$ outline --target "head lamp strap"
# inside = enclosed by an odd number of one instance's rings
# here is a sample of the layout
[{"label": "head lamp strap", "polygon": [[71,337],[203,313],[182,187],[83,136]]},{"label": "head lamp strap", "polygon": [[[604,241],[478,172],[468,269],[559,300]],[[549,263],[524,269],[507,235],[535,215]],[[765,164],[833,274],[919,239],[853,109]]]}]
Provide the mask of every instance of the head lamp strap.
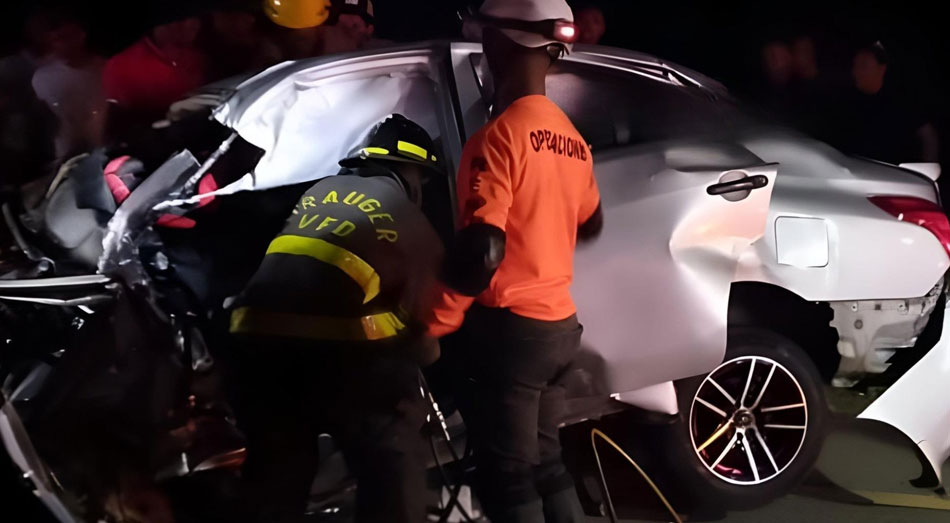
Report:
[{"label": "head lamp strap", "polygon": [[498,18],[480,14],[472,14],[473,18],[480,23],[502,29],[512,29],[540,35],[564,44],[572,44],[577,40],[578,32],[575,24],[571,21],[560,19],[554,19],[538,21],[528,21],[506,18]]}]

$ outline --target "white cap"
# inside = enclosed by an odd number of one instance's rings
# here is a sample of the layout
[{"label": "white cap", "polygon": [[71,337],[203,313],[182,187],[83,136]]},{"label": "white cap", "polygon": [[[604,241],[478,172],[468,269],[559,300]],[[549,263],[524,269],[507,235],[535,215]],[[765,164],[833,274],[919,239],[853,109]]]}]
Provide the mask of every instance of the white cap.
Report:
[{"label": "white cap", "polygon": [[[565,0],[485,0],[478,13],[489,17],[534,22],[549,20],[565,20],[569,22],[574,22],[572,9]],[[564,45],[569,51],[572,46],[543,35],[514,29],[500,29],[506,36],[521,46],[532,48],[542,47],[552,44]]]}]

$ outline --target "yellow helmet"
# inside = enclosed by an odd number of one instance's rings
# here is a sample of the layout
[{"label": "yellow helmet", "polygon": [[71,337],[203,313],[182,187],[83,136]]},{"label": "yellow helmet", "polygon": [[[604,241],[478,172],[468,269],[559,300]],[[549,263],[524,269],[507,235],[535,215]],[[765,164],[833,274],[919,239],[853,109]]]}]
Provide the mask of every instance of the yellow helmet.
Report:
[{"label": "yellow helmet", "polygon": [[264,12],[275,24],[294,29],[299,29],[319,26],[326,22],[330,15],[331,0],[264,0]]}]

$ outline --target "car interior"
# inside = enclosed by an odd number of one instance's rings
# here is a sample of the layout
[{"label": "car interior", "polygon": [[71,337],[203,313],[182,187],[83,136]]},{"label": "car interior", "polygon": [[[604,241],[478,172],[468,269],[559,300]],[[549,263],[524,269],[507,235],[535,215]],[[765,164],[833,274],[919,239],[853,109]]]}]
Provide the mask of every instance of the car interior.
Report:
[{"label": "car interior", "polygon": [[[283,224],[300,195],[315,182],[309,181],[262,190],[244,191],[215,198],[211,204],[187,212],[195,222],[194,227],[185,229],[153,227],[177,279],[186,286],[200,308],[218,308],[227,297],[237,294],[258,265],[267,245]],[[49,259],[53,265],[45,276],[66,276],[96,273],[109,221],[118,208],[105,180],[103,170],[108,158],[103,150],[70,161],[63,167],[47,189],[47,194],[35,208],[18,208],[8,226],[23,244],[20,249],[42,259]],[[423,209],[444,241],[450,237],[454,229],[449,180],[447,176],[433,179],[424,186]],[[239,138],[228,152],[216,161],[210,172],[220,188],[252,171],[264,152]],[[205,118],[175,125],[200,126],[207,130],[206,134],[220,136],[226,132],[221,125]],[[149,145],[154,149],[147,152],[145,171],[150,173],[160,165],[154,143]],[[21,269],[3,275],[7,280],[32,274]],[[135,156],[136,151],[130,147],[119,152]],[[166,154],[171,155],[178,143],[166,147]],[[199,134],[193,128],[184,132],[190,135]]]},{"label": "car interior", "polygon": [[[730,100],[712,98],[710,93],[681,83],[659,71],[630,66],[623,69],[577,62],[566,59],[555,64],[547,78],[547,94],[568,116],[595,152],[615,148],[684,137],[721,133],[725,124],[740,123],[745,118]],[[485,101],[492,98],[491,75],[482,54],[472,54],[471,62]]]}]

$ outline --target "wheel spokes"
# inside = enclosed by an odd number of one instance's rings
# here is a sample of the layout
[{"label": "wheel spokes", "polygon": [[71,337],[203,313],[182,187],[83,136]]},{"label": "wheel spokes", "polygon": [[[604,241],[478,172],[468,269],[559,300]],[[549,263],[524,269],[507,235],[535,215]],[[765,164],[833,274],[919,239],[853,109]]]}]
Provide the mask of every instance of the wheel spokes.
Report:
[{"label": "wheel spokes", "polygon": [[732,435],[732,437],[720,455],[714,463],[709,467],[714,468],[719,465],[726,456],[735,446],[737,442],[738,436],[738,432]]},{"label": "wheel spokes", "polygon": [[[808,405],[798,379],[781,364],[767,357],[750,355],[726,361],[707,375],[693,399],[693,407],[690,412],[690,429],[695,451],[703,464],[713,475],[726,482],[739,485],[758,485],[777,477],[795,460],[809,430]],[[706,381],[719,393],[709,392],[705,385]],[[758,470],[758,461],[767,460],[762,470]],[[757,362],[769,366],[766,372]],[[721,395],[730,405],[724,405]]]},{"label": "wheel spokes", "polygon": [[719,428],[717,430],[713,435],[704,442],[701,446],[697,448],[697,452],[701,452],[711,444],[721,437],[732,425],[732,420],[730,419]]},{"label": "wheel spokes", "polygon": [[801,402],[803,403],[799,403],[793,404],[780,406],[764,408],[760,409],[760,412],[765,413],[774,412],[792,409],[797,408],[805,408],[805,403]]},{"label": "wheel spokes", "polygon": [[705,406],[717,414],[724,418],[728,418],[728,414],[724,411],[713,405],[702,398],[696,397],[697,402]]},{"label": "wheel spokes", "polygon": [[731,395],[717,382],[710,376],[706,380],[711,383],[732,405],[736,405],[736,399]]},{"label": "wheel spokes", "polygon": [[750,362],[750,366],[744,390],[740,399],[739,404],[740,407],[745,407],[745,401],[748,394],[749,388],[753,377],[756,359],[752,359]]},{"label": "wheel spokes", "polygon": [[771,366],[769,373],[754,403],[750,408],[751,411],[757,408],[763,397],[767,388],[768,388],[777,366],[773,363]]},{"label": "wheel spokes", "polygon": [[756,462],[752,453],[751,447],[747,436],[745,432],[743,432],[743,441],[742,445],[744,449],[756,483],[760,481],[760,476],[758,471]]},{"label": "wheel spokes", "polygon": [[779,473],[779,468],[769,448],[764,439],[761,435],[758,430],[753,430],[759,443],[769,460],[772,466],[776,473]]}]

